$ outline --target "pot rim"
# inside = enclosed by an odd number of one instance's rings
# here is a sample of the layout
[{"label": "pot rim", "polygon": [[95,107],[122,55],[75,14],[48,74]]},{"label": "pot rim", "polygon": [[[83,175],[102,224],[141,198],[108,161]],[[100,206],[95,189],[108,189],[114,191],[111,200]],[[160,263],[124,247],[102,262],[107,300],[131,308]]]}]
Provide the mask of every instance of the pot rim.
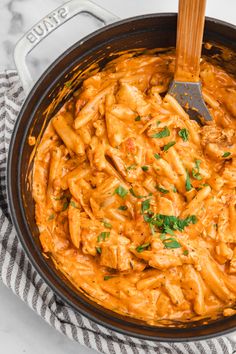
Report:
[{"label": "pot rim", "polygon": [[[37,254],[44,265],[44,269],[41,269],[38,261],[36,260],[27,244],[25,237],[22,234],[16,214],[14,206],[12,190],[12,178],[11,174],[12,168],[13,151],[18,131],[22,118],[29,103],[39,87],[55,66],[59,64],[63,59],[66,56],[77,47],[97,35],[124,24],[150,18],[158,19],[163,17],[170,18],[177,18],[177,13],[154,13],[127,18],[108,25],[99,29],[84,37],[68,48],[43,72],[30,91],[25,100],[18,115],[12,134],[9,149],[7,163],[7,200],[13,225],[16,230],[17,237],[22,245],[27,255],[30,262],[47,285],[53,292],[76,312],[78,312],[87,318],[104,327],[125,335],[155,342],[188,342],[208,339],[227,334],[232,333],[236,328],[234,327],[221,330],[215,333],[196,335],[193,333],[198,331],[200,327],[185,328],[179,329],[186,332],[186,337],[180,337],[168,336],[159,336],[142,334],[118,327],[119,321],[125,321],[116,318],[112,318],[113,324],[109,323],[107,313],[101,320],[98,313],[95,313],[96,309],[93,307],[92,312],[85,308],[90,305],[84,301],[80,297],[77,307],[69,297],[62,292],[63,287],[68,292],[73,292],[59,277],[47,263],[39,249],[36,250]],[[21,218],[27,230],[27,234],[31,234],[27,220],[24,213],[24,208],[22,203],[22,199],[20,195],[20,168],[22,156],[23,145],[21,142],[17,171],[18,176],[17,181],[18,203],[20,204]],[[236,31],[236,26],[227,22],[206,16],[206,22],[220,25]],[[23,142],[25,142],[26,133],[33,118],[28,121],[24,134]],[[159,331],[163,329],[163,333],[171,329],[166,327],[156,327]],[[34,117],[36,112],[36,106],[30,116]],[[54,78],[51,83],[51,87],[55,84],[56,79]],[[56,285],[50,279],[51,276],[56,281]],[[199,326],[203,329],[210,326],[209,324],[205,326]],[[131,328],[132,322],[126,322]],[[43,99],[42,97],[38,99],[39,104]],[[45,95],[47,95],[49,88],[45,90]],[[191,335],[187,336],[189,331],[191,331]],[[215,321],[211,323],[213,325],[218,321]],[[66,67],[65,71],[69,70]],[[81,302],[83,306],[81,309]]]}]

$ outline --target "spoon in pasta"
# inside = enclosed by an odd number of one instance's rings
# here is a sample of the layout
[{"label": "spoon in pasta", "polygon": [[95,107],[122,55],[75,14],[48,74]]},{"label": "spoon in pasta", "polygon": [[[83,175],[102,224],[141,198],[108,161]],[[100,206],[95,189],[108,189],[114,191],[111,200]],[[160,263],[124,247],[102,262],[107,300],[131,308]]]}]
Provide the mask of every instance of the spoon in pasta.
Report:
[{"label": "spoon in pasta", "polygon": [[170,86],[168,93],[177,100],[180,105],[185,109],[191,118],[202,124],[206,121],[212,120],[211,116],[202,96],[201,84],[199,76],[200,70],[200,60],[204,27],[205,15],[206,0],[179,0],[177,34],[176,57],[176,63],[174,79]]}]

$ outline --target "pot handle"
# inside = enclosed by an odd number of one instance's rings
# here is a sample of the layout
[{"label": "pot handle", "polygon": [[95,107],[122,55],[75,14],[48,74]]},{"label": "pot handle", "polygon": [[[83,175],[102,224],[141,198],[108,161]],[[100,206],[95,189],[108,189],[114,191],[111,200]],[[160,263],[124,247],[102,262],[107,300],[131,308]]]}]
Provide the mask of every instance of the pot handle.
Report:
[{"label": "pot handle", "polygon": [[25,92],[27,95],[32,87],[34,82],[29,71],[26,61],[27,55],[46,37],[52,32],[62,25],[67,21],[77,15],[84,12],[89,14],[103,22],[105,26],[120,19],[119,18],[103,8],[89,0],[71,0],[56,9],[42,19],[25,34],[17,43],[14,50],[14,59],[17,70]]}]

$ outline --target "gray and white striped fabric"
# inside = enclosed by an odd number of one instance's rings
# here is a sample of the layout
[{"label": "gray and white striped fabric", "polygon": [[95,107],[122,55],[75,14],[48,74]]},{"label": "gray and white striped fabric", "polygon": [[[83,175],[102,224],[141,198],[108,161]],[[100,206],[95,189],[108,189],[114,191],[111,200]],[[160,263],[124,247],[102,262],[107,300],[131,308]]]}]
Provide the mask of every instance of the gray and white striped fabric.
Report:
[{"label": "gray and white striped fabric", "polygon": [[102,353],[147,354],[157,353],[164,354],[190,354],[209,353],[218,354],[222,353],[227,354],[232,354],[233,350],[233,343],[228,339],[224,337],[205,341],[178,344],[176,343],[159,343],[141,340],[118,334],[99,325],[76,313],[57,298],[50,288],[43,281],[29,262],[19,242],[15,231],[12,225],[8,210],[6,198],[6,166],[8,149],[12,130],[22,103],[24,99],[24,94],[17,75],[16,71],[7,71],[0,74],[0,279],[17,295],[25,302],[39,315],[53,327],[70,338],[90,348],[92,348]]}]

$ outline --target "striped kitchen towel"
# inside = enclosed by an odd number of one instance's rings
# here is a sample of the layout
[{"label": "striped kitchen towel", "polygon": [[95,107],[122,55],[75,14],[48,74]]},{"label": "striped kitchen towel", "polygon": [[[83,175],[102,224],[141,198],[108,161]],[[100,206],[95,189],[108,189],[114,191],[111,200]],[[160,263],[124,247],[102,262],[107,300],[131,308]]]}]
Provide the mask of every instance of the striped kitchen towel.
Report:
[{"label": "striped kitchen towel", "polygon": [[16,71],[7,71],[0,74],[0,278],[8,287],[34,310],[39,315],[52,326],[70,338],[88,347],[96,350],[101,353],[150,354],[154,353],[167,354],[197,354],[201,353],[226,354],[233,354],[233,343],[225,337],[203,341],[187,343],[158,343],[150,341],[146,341],[119,334],[103,327],[89,320],[85,317],[75,312],[56,297],[52,290],[45,283],[37,273],[28,260],[18,240],[15,229],[12,225],[8,209],[6,197],[6,171],[7,155],[12,131],[19,111],[24,98],[24,93],[19,81]]}]

